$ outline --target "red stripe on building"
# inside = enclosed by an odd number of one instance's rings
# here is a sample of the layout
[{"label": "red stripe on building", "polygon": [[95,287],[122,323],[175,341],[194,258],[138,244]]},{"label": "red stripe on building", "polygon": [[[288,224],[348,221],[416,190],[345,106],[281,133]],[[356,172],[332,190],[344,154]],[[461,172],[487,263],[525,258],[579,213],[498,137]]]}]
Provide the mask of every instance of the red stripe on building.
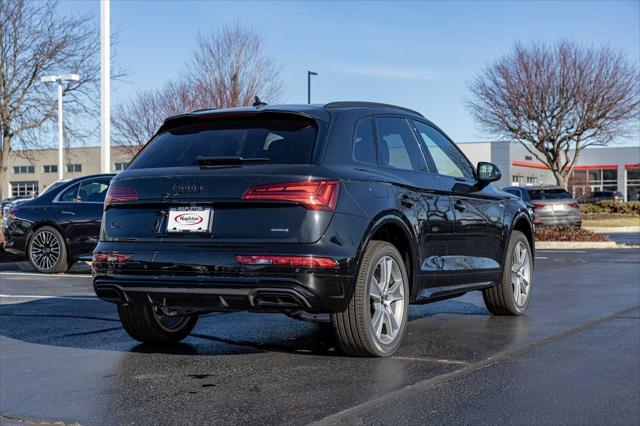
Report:
[{"label": "red stripe on building", "polygon": [[625,167],[627,169],[633,169],[640,168],[640,163],[636,164],[626,164]]},{"label": "red stripe on building", "polygon": [[[543,164],[538,163],[528,162],[513,160],[511,165],[516,166],[533,168],[542,169],[548,169],[548,166]],[[616,165],[583,165],[579,166],[575,166],[573,170],[580,170],[603,169],[616,169],[619,167]],[[624,167],[631,168],[640,168],[640,164],[636,165],[627,165]]]}]

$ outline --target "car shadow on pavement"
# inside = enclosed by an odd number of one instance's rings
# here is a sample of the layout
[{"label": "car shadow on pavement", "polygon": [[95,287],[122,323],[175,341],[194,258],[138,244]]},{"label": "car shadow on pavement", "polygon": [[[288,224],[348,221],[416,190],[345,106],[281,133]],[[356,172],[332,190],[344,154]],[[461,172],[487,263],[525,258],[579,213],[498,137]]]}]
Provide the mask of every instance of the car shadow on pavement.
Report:
[{"label": "car shadow on pavement", "polygon": [[[171,346],[159,346],[139,343],[129,337],[120,324],[115,306],[92,298],[80,298],[72,299],[52,298],[34,300],[25,302],[0,305],[0,335],[29,343],[62,347],[143,353],[159,353],[177,355],[223,355],[268,352],[280,352],[296,354],[336,356],[339,352],[330,324],[318,324],[294,320],[282,314],[265,314],[244,312],[222,313],[213,313],[201,316],[191,335],[179,344]],[[468,315],[489,315],[485,309],[472,303],[461,301],[444,301],[426,305],[411,306],[409,316],[410,322],[441,314]]]}]

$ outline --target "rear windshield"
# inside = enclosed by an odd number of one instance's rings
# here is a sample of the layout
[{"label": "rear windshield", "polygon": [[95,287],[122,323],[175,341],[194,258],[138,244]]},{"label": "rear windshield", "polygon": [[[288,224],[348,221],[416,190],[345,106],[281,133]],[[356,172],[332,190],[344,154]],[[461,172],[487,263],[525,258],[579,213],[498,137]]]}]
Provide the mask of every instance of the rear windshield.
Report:
[{"label": "rear windshield", "polygon": [[571,199],[572,195],[566,191],[561,189],[549,189],[545,190],[541,189],[539,190],[528,190],[531,200],[542,200],[565,199]]},{"label": "rear windshield", "polygon": [[268,159],[268,163],[281,164],[308,164],[311,158],[317,131],[315,124],[312,120],[303,117],[278,115],[274,118],[221,118],[175,128],[162,133],[152,140],[130,164],[129,169],[172,167],[199,166],[198,157],[241,157],[245,159]]}]

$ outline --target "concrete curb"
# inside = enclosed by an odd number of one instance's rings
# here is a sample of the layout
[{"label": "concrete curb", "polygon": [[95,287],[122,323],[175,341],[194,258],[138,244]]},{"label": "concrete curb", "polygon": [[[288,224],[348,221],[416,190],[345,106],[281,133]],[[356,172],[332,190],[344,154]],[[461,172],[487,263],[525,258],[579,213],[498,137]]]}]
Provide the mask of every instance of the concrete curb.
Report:
[{"label": "concrete curb", "polygon": [[0,262],[0,271],[9,271],[14,272],[23,271],[32,272],[33,269],[28,261],[19,261],[17,262]]},{"label": "concrete curb", "polygon": [[626,226],[622,227],[584,227],[584,229],[597,233],[640,233],[640,226]]},{"label": "concrete curb", "polygon": [[619,245],[612,241],[600,242],[592,242],[584,241],[586,242],[544,241],[540,241],[535,244],[535,249],[598,249],[621,248],[629,248],[630,246],[623,245]]}]

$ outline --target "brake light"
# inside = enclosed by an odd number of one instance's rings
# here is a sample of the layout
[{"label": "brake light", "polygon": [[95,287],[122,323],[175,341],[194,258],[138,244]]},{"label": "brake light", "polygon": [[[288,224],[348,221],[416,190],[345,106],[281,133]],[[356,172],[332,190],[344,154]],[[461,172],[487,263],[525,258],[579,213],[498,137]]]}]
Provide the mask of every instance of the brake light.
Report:
[{"label": "brake light", "polygon": [[262,200],[285,201],[297,202],[303,205],[308,209],[312,210],[335,211],[338,197],[339,181],[335,180],[311,180],[307,181],[278,183],[254,186],[249,188],[241,198],[245,200]]},{"label": "brake light", "polygon": [[541,209],[547,206],[544,204],[533,204],[533,208],[536,209]]},{"label": "brake light", "polygon": [[125,185],[120,184],[116,182],[117,183],[113,183],[109,186],[105,200],[105,206],[115,203],[134,201],[138,200],[138,194],[135,189]]},{"label": "brake light", "polygon": [[257,256],[235,256],[237,262],[243,265],[264,265],[285,266],[311,268],[337,268],[338,264],[334,259],[326,257],[300,256]]},{"label": "brake light", "polygon": [[132,255],[126,254],[122,254],[106,252],[104,253],[94,253],[92,259],[93,262],[99,263],[103,263],[107,262],[112,263],[123,263],[129,261],[132,257]]},{"label": "brake light", "polygon": [[577,202],[571,202],[573,203],[569,203],[568,205],[573,208],[579,208],[579,203]]}]

